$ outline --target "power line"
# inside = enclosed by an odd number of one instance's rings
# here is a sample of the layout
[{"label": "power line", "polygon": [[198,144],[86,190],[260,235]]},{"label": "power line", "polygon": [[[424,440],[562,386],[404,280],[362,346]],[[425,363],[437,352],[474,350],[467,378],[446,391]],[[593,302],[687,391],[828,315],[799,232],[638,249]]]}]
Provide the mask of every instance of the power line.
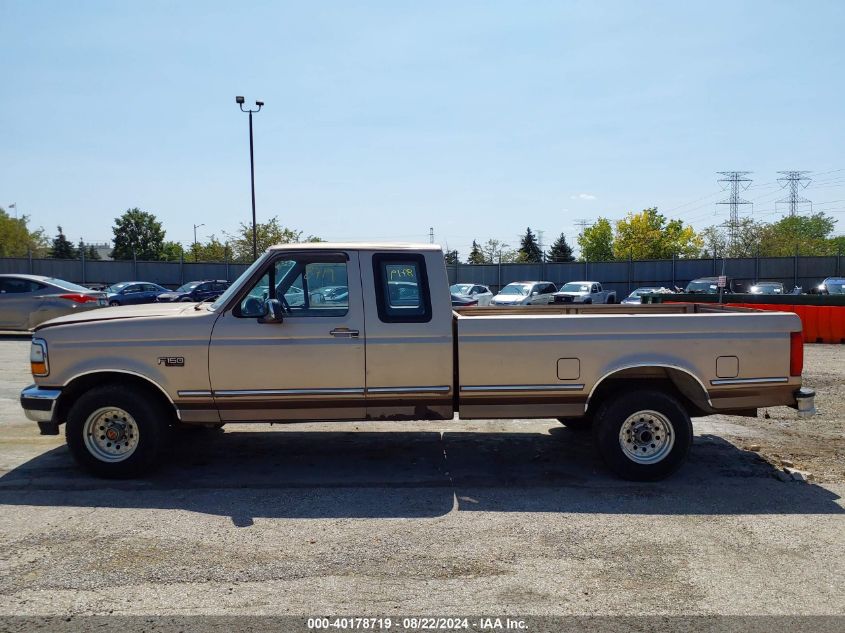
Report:
[{"label": "power line", "polygon": [[783,188],[788,187],[790,191],[789,195],[779,200],[775,201],[775,205],[782,203],[789,204],[790,210],[790,216],[794,216],[799,205],[805,204],[809,204],[812,213],[812,202],[799,194],[799,187],[806,188],[812,180],[804,174],[812,173],[808,171],[779,171],[778,173],[784,175],[777,180],[782,183]]}]

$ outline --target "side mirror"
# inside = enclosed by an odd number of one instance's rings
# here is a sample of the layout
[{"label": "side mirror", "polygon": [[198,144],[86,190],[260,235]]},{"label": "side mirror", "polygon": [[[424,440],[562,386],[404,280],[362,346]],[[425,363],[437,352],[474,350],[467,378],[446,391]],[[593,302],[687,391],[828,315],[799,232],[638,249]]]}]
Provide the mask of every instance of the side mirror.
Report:
[{"label": "side mirror", "polygon": [[264,304],[264,315],[258,318],[258,323],[282,323],[284,313],[281,302],[275,299],[269,299]]},{"label": "side mirror", "polygon": [[537,296],[539,293],[539,291],[535,290],[532,292],[532,296]]}]

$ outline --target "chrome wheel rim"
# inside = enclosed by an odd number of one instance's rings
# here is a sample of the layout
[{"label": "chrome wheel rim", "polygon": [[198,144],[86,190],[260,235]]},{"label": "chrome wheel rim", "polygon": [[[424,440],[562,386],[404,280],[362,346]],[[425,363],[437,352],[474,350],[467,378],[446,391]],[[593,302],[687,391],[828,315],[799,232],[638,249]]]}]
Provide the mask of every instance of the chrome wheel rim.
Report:
[{"label": "chrome wheel rim", "polygon": [[83,428],[83,437],[86,448],[96,458],[101,461],[114,463],[126,460],[135,452],[139,439],[138,426],[133,417],[126,411],[117,407],[104,407],[96,410],[89,415]]},{"label": "chrome wheel rim", "polygon": [[619,435],[619,443],[625,456],[635,463],[642,464],[653,464],[661,461],[671,452],[675,439],[674,429],[669,419],[664,415],[658,412],[650,410],[643,410],[630,415],[622,424]]}]

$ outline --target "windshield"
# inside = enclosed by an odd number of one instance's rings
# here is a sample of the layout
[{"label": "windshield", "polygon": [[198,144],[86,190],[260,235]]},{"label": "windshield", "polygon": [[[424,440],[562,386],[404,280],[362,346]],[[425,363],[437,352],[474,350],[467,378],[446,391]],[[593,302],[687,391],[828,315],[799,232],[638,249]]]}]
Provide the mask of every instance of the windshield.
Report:
[{"label": "windshield", "polygon": [[105,290],[105,292],[112,293],[117,293],[122,289],[129,285],[129,282],[121,282],[108,287]]},{"label": "windshield", "polygon": [[528,294],[529,290],[529,286],[522,284],[509,284],[501,290],[500,294],[505,295],[520,295],[524,296]]},{"label": "windshield", "polygon": [[473,285],[469,284],[455,284],[449,287],[452,294],[463,295],[468,294]]},{"label": "windshield", "polygon": [[572,283],[567,283],[561,288],[560,292],[589,292],[590,287],[588,284]]},{"label": "windshield", "polygon": [[783,292],[783,288],[782,284],[778,283],[762,283],[756,285],[751,288],[751,293],[764,294],[778,294]]},{"label": "windshield", "polygon": [[826,289],[829,294],[845,294],[845,279],[838,279],[836,280],[826,280],[824,284]]},{"label": "windshield", "polygon": [[266,256],[260,257],[241,274],[209,307],[210,310],[214,311],[225,305],[243,282],[253,275],[256,269],[260,267],[262,263],[266,260]]},{"label": "windshield", "polygon": [[176,292],[188,292],[192,290],[198,286],[202,282],[190,282],[183,285],[176,290]]},{"label": "windshield", "polygon": [[51,284],[60,288],[67,290],[87,292],[91,291],[89,288],[59,279],[53,278],[49,278],[45,280]]},{"label": "windshield", "polygon": [[718,293],[718,288],[715,281],[703,280],[696,280],[689,283],[686,288],[686,292],[711,293],[715,294]]}]

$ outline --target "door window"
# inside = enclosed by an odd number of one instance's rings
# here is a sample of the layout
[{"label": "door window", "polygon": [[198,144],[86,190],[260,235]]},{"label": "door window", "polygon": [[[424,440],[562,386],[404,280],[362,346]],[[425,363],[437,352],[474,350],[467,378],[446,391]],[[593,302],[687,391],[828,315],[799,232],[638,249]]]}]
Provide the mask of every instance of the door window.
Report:
[{"label": "door window", "polygon": [[276,299],[282,303],[286,316],[291,317],[313,316],[328,317],[339,317],[347,314],[349,305],[349,294],[347,264],[344,255],[304,256],[300,258],[284,258],[276,261],[258,281],[241,301],[238,317],[258,317],[264,315],[264,302],[270,299]]}]

